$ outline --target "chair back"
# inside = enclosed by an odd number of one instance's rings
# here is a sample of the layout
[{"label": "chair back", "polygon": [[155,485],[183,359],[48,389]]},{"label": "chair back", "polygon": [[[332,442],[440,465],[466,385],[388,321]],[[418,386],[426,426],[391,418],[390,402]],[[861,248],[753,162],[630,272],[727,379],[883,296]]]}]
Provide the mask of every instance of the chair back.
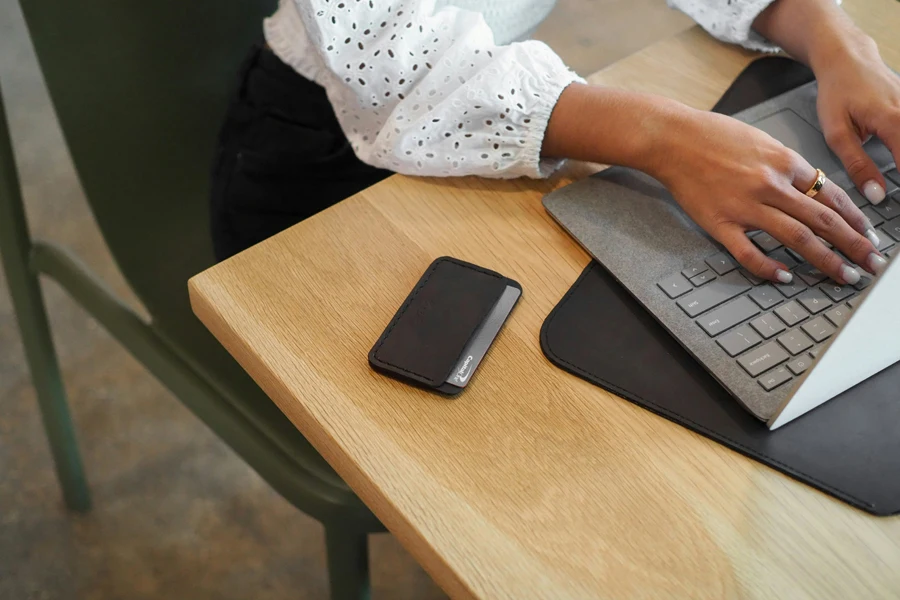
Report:
[{"label": "chair back", "polygon": [[209,177],[217,131],[236,81],[237,69],[252,43],[261,39],[263,17],[274,9],[274,0],[259,1],[215,0],[80,0],[19,0],[60,125],[93,214],[120,270],[159,326],[173,331],[192,318],[186,287],[187,279],[214,263],[209,228]]}]

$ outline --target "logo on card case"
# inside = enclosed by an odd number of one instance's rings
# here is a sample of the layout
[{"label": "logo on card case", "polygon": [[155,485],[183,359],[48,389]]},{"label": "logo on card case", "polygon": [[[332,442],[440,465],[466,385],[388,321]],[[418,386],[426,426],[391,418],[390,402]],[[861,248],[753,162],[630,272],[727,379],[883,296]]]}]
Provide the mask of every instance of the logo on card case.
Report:
[{"label": "logo on card case", "polygon": [[465,360],[459,369],[456,374],[456,380],[460,383],[464,383],[468,378],[472,374],[469,368],[473,359],[473,355],[469,355]]}]

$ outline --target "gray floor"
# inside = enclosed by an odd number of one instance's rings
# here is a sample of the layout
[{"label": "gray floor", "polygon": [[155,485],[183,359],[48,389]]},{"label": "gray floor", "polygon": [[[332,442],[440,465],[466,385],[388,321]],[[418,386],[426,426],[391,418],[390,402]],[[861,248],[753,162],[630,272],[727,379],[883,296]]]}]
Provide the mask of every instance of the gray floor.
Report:
[{"label": "gray floor", "polygon": [[[61,502],[4,281],[0,281],[0,600],[152,598],[326,598],[322,529],[316,522],[290,507],[193,417],[63,293],[52,284],[44,285],[52,323],[94,496],[95,510],[81,517],[66,512]],[[0,0],[0,72],[33,233],[68,245],[118,292],[129,298],[91,218],[53,117],[15,0]],[[662,0],[563,0],[537,34],[560,52],[572,67],[585,74],[689,25],[686,18],[666,9]],[[372,568],[375,598],[440,598],[444,595],[390,535],[372,537]]]}]

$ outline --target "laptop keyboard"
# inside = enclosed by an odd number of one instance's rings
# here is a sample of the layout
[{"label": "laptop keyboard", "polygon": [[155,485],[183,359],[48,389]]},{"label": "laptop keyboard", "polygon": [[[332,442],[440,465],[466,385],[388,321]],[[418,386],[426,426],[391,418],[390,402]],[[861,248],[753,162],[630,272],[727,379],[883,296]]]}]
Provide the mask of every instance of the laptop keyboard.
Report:
[{"label": "laptop keyboard", "polygon": [[[760,279],[745,270],[727,253],[718,253],[661,281],[657,285],[730,357],[768,393],[807,371],[820,351],[821,345],[834,335],[860,301],[859,294],[872,283],[872,279],[859,269],[863,277],[854,287],[837,283],[765,232],[749,232],[749,236],[757,247],[769,256],[785,264],[795,274],[791,284],[779,284]],[[890,259],[900,248],[900,174],[895,168],[885,172],[888,197],[878,206],[871,205],[843,172],[830,177],[833,182],[842,187],[872,222],[881,241],[879,250]]]}]

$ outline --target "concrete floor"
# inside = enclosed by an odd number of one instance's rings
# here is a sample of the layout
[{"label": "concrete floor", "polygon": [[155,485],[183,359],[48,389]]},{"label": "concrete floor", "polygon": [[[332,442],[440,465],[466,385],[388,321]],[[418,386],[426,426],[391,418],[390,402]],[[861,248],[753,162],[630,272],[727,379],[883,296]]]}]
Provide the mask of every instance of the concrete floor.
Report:
[{"label": "concrete floor", "polygon": [[[53,284],[44,284],[56,342],[96,504],[90,515],[70,515],[62,505],[6,287],[0,272],[0,600],[152,598],[325,598],[327,594],[322,531],[318,523],[289,506]],[[131,297],[107,252],[90,215],[55,122],[15,0],[0,0],[0,74],[33,233],[68,245],[121,295]],[[666,8],[663,0],[563,0],[535,36],[551,44],[574,69],[585,75],[691,24],[685,17]],[[440,598],[444,595],[390,535],[372,536],[372,572],[375,598]]]}]

